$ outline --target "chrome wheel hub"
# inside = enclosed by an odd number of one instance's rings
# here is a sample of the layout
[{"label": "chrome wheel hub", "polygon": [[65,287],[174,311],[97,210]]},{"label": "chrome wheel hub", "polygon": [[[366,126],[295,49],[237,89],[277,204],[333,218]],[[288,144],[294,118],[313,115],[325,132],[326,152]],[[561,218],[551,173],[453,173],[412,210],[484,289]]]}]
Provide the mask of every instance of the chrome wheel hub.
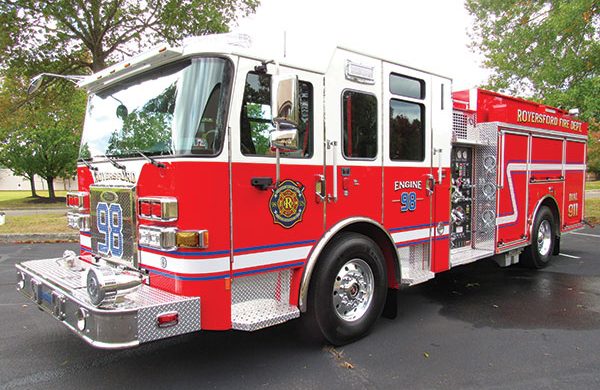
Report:
[{"label": "chrome wheel hub", "polygon": [[373,297],[374,283],[374,278],[373,273],[369,265],[363,259],[352,259],[343,265],[337,275],[334,284],[332,293],[333,297],[333,304],[337,315],[344,321],[355,321],[364,316],[370,306]]},{"label": "chrome wheel hub", "polygon": [[552,231],[549,220],[543,220],[540,224],[538,231],[537,238],[537,247],[539,255],[545,256],[549,253],[552,239],[551,234],[552,236]]}]

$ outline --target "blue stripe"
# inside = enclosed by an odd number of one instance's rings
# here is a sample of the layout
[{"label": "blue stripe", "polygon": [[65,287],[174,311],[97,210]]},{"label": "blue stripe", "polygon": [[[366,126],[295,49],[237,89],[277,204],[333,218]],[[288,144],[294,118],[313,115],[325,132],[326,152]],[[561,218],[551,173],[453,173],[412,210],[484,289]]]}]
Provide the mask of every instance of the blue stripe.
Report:
[{"label": "blue stripe", "polygon": [[198,281],[215,280],[228,278],[229,276],[228,274],[212,276],[194,277],[181,276],[162,272],[150,269],[147,270],[151,273],[156,274],[167,277],[173,279],[185,281]]},{"label": "blue stripe", "polygon": [[247,275],[264,272],[281,269],[287,268],[291,268],[304,265],[304,262],[298,262],[289,264],[270,267],[247,271],[244,271],[234,272],[234,276],[242,276]]},{"label": "blue stripe", "polygon": [[416,225],[408,226],[393,228],[389,229],[390,232],[394,232],[398,231],[414,229],[416,228],[429,227],[433,226],[433,224],[419,224],[421,225]]},{"label": "blue stripe", "polygon": [[146,247],[147,246],[138,245],[139,248],[147,249],[149,250],[158,252],[163,253],[168,255],[173,254],[192,256],[208,256],[228,254],[230,253],[229,250],[225,250],[209,252],[193,252],[171,251],[164,251],[156,248]]},{"label": "blue stripe", "polygon": [[401,248],[399,247],[404,247],[414,245],[425,243],[429,242],[430,241],[429,237],[428,239],[403,243],[400,243],[396,244],[396,247]]},{"label": "blue stripe", "polygon": [[316,242],[315,240],[304,240],[306,241],[302,241],[286,243],[275,244],[265,245],[253,247],[242,248],[234,249],[234,253],[264,249],[268,249],[281,247],[292,246],[308,244],[312,244]]}]

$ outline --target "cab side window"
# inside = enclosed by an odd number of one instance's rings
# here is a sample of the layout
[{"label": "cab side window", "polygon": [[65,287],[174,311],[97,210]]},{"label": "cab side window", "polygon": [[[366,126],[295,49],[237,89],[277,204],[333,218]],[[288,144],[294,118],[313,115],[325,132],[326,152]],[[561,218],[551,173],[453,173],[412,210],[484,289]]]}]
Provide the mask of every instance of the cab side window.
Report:
[{"label": "cab side window", "polygon": [[344,156],[348,159],[372,159],[376,157],[378,148],[377,142],[377,100],[375,96],[360,92],[347,90],[343,92],[342,103],[343,121],[342,125],[343,143],[342,148]]},{"label": "cab side window", "polygon": [[[244,94],[240,118],[240,133],[241,153],[247,156],[275,156],[269,145],[269,132],[274,129],[271,110],[271,76],[267,74],[261,74],[253,72],[249,72],[246,78]],[[313,147],[313,91],[312,84],[300,80],[300,122],[298,127],[299,139],[302,150],[290,152],[281,152],[281,157],[291,157],[308,158],[312,155]]]}]

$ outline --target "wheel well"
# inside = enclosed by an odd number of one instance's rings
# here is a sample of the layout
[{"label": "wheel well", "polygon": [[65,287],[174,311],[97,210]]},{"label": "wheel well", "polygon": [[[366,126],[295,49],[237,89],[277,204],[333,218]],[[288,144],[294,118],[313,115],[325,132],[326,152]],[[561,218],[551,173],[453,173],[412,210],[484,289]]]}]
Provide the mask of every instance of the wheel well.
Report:
[{"label": "wheel well", "polygon": [[397,289],[401,278],[398,257],[395,247],[388,234],[379,227],[367,222],[357,222],[343,228],[338,234],[342,232],[353,232],[365,235],[373,240],[379,247],[382,251],[386,264],[388,283],[388,287]]},{"label": "wheel well", "polygon": [[[555,225],[556,236],[560,236],[560,231],[561,231],[560,227],[561,225],[559,209],[555,199],[551,197],[546,197],[540,204],[538,208],[537,207],[536,212],[543,206],[547,206],[550,210],[552,212]],[[532,227],[533,225],[533,221],[536,217],[534,214],[532,217]]]},{"label": "wheel well", "polygon": [[352,218],[340,222],[328,230],[320,239],[309,255],[301,280],[298,301],[299,307],[302,312],[306,312],[306,301],[313,271],[322,254],[340,233],[345,232],[355,232],[366,236],[373,240],[379,247],[383,253],[386,264],[388,287],[395,289],[399,288],[401,277],[399,261],[393,240],[387,231],[377,221],[366,218]]}]

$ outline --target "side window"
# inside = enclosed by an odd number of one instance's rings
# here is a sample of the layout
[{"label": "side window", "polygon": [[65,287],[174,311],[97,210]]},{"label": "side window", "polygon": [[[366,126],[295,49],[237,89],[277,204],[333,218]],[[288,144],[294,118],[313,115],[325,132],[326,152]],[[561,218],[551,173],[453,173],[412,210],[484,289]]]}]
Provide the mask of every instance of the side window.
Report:
[{"label": "side window", "polygon": [[422,104],[394,99],[390,99],[390,159],[404,161],[423,161],[425,157],[425,139],[424,118],[425,110]]},{"label": "side window", "polygon": [[[241,153],[248,156],[272,156],[276,155],[269,147],[269,133],[274,127],[272,122],[271,103],[271,76],[267,74],[261,74],[250,71],[247,75],[240,118],[240,129]],[[308,158],[312,155],[313,147],[313,91],[312,84],[300,80],[300,123],[298,127],[300,145],[302,145],[302,150],[293,152],[281,152],[281,157],[293,157]]]},{"label": "side window", "polygon": [[371,159],[376,157],[378,148],[377,141],[377,101],[375,96],[355,91],[348,91],[343,92],[342,104],[343,120],[342,126],[343,140],[343,153],[346,158],[351,159]]},{"label": "side window", "polygon": [[411,98],[420,99],[425,99],[425,83],[423,80],[401,75],[392,73],[389,80],[390,88],[390,92],[394,94]]}]

